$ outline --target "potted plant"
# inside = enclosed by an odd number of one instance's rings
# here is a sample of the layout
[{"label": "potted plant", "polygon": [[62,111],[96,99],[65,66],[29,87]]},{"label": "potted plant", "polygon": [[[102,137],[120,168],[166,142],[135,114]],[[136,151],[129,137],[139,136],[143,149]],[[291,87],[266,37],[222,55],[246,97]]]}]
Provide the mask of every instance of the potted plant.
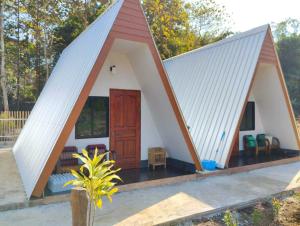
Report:
[{"label": "potted plant", "polygon": [[98,151],[96,148],[93,158],[89,158],[87,150],[82,150],[82,155],[78,154],[73,154],[73,157],[79,159],[83,164],[80,168],[78,172],[71,170],[71,174],[76,178],[68,182],[63,186],[72,185],[78,187],[84,190],[86,194],[88,201],[88,207],[86,210],[87,215],[87,220],[86,225],[90,226],[94,224],[95,211],[96,207],[101,208],[102,206],[102,198],[106,196],[111,203],[112,201],[112,196],[119,190],[115,186],[117,182],[122,180],[116,173],[121,169],[114,169],[114,165],[115,161],[111,160],[105,160],[106,153],[98,155]]}]

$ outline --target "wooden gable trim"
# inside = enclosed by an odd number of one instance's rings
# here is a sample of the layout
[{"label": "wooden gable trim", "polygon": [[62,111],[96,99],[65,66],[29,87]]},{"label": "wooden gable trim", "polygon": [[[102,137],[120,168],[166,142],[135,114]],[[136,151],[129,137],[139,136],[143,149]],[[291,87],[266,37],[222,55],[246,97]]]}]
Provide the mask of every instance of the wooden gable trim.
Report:
[{"label": "wooden gable trim", "polygon": [[260,55],[259,60],[260,63],[275,64],[277,63],[276,58],[276,51],[274,51],[274,47],[273,40],[271,36],[268,31],[264,41],[264,43],[262,47]]},{"label": "wooden gable trim", "polygon": [[[180,109],[173,90],[171,86],[166,72],[164,68],[159,54],[157,49],[148,24],[141,5],[139,0],[129,0],[124,2],[125,7],[131,5],[134,1],[139,8],[139,11],[131,11],[127,12],[128,8],[126,7],[122,8],[117,18],[113,28],[111,34],[114,38],[125,39],[125,40],[143,42],[147,44],[149,48],[155,63],[164,87],[180,127],[182,133],[193,161],[195,165],[196,170],[200,171],[202,170],[199,159],[197,155],[196,149],[193,143],[185,122],[183,118],[183,115]],[[137,15],[138,20],[130,22],[133,24],[135,23],[139,25],[132,29],[132,25],[125,30],[124,27],[118,25],[124,23],[123,15],[128,15],[135,16],[131,14],[133,12],[139,12]],[[139,31],[144,35],[137,34],[137,30],[138,28],[142,29]],[[143,15],[140,18],[140,12]],[[125,16],[125,22],[127,19]]]},{"label": "wooden gable trim", "polygon": [[225,166],[227,167],[233,151],[235,141],[239,135],[239,130],[243,116],[245,112],[248,100],[252,89],[259,65],[264,63],[267,64],[271,64],[275,65],[282,89],[290,117],[291,122],[293,127],[299,150],[300,148],[300,137],[297,129],[295,116],[293,111],[285,81],[278,55],[275,46],[270,27],[269,27],[265,37],[261,51],[259,57],[259,59],[256,65],[255,71],[252,78],[251,82],[244,105],[243,106],[242,112],[239,119],[234,138],[231,144],[229,153],[226,160]]},{"label": "wooden gable trim", "polygon": [[246,109],[248,100],[250,96],[251,92],[255,79],[259,65],[259,61],[258,61],[255,68],[254,74],[253,74],[249,89],[247,93],[245,101],[243,105],[242,112],[239,118],[237,126],[235,130],[235,133],[229,149],[230,150],[227,156],[225,164],[225,167],[228,167],[229,161],[233,152],[234,146],[237,138],[239,137],[240,127],[242,120],[244,114]]},{"label": "wooden gable trim", "polygon": [[[82,110],[92,88],[112,46],[115,39],[122,39],[139,42],[143,42],[147,44],[150,50],[157,68],[163,84],[176,117],[192,158],[195,164],[196,169],[200,171],[201,169],[200,163],[193,143],[174,94],[163,66],[148,25],[140,4],[139,0],[125,0],[107,38],[101,50],[91,71],[85,84],[61,133],[44,167],[32,193],[32,196],[39,197],[43,194],[44,189],[50,176],[53,171],[65,144]],[[123,15],[127,15],[133,17],[137,16],[138,19],[131,21],[131,24],[137,23],[137,26],[132,25],[128,25],[128,17]],[[144,21],[142,26],[142,22],[142,18]],[[125,24],[126,22],[126,26],[122,26]]]},{"label": "wooden gable trim", "polygon": [[99,54],[95,63],[82,90],[78,99],[74,106],[72,111],[51,153],[45,165],[37,183],[31,196],[39,197],[41,196],[49,178],[54,169],[57,162],[61,153],[70,134],[82,110],[92,88],[103,65],[111,47],[113,43],[113,39],[108,38]]},{"label": "wooden gable trim", "polygon": [[298,131],[296,123],[296,119],[292,106],[285,80],[278,54],[277,53],[275,46],[274,40],[272,34],[270,26],[268,30],[268,35],[271,40],[272,44],[272,48],[275,55],[275,64],[279,78],[283,93],[284,93],[285,101],[290,116],[291,124],[292,124],[296,140],[298,145],[298,149],[300,150],[300,135]]},{"label": "wooden gable trim", "polygon": [[[142,7],[140,4],[139,0],[128,0],[124,2],[124,8],[122,7],[112,29],[111,34],[114,38],[123,39],[131,41],[143,42],[147,44],[149,48],[157,68],[163,84],[168,96],[170,102],[175,114],[176,118],[178,122],[191,156],[195,165],[196,170],[200,171],[201,167],[199,159],[197,155],[196,149],[193,143],[177,101],[174,93],[170,84],[168,77],[164,68],[153,38],[148,24],[145,17]],[[135,6],[135,10],[128,10],[133,4],[133,2]],[[128,15],[132,20],[130,22],[131,25],[128,25]],[[139,9],[138,11],[136,5]],[[121,26],[126,24],[126,26]]]},{"label": "wooden gable trim", "polygon": [[161,62],[161,59],[156,48],[153,44],[153,40],[148,44],[153,56],[155,63],[160,75],[162,81],[167,93],[169,99],[174,111],[176,117],[180,127],[182,133],[189,150],[197,171],[201,171],[202,169],[196,150],[189,132],[185,122],[183,118],[183,115],[180,109],[176,98],[173,90],[170,84],[170,82],[163,66]]},{"label": "wooden gable trim", "polygon": [[267,48],[264,48],[266,40],[267,40],[267,33],[261,47],[260,53],[255,68],[251,81],[249,88],[247,92],[246,98],[240,115],[239,118],[237,126],[235,130],[234,136],[230,146],[229,152],[226,159],[225,166],[226,167],[228,167],[229,162],[233,152],[234,147],[236,140],[239,136],[240,128],[243,117],[244,114],[247,106],[247,103],[251,93],[257,72],[258,68],[260,63],[261,57],[264,51],[263,50]]}]

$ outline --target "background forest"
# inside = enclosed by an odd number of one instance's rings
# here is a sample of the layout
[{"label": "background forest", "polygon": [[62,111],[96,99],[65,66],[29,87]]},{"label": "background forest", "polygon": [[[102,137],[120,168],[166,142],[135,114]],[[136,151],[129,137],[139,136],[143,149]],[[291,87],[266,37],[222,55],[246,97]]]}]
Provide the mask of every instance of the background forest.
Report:
[{"label": "background forest", "polygon": [[[40,93],[63,49],[73,40],[110,5],[112,1],[98,0],[2,0],[0,12],[0,37],[1,77],[0,110],[30,110]],[[213,0],[199,0],[192,3],[182,0],[142,0],[143,8],[162,59],[165,59],[222,39],[232,34],[230,25],[232,22],[224,7]],[[289,19],[273,26],[273,32],[276,40],[278,51],[286,78],[296,116],[300,117],[300,21]]]}]

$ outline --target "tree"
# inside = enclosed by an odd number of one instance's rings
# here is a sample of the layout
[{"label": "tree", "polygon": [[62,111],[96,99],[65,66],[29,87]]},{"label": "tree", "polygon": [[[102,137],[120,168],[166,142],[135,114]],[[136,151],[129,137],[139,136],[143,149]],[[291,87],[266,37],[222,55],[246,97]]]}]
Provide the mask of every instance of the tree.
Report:
[{"label": "tree", "polygon": [[189,16],[187,10],[187,5],[184,1],[180,0],[166,0],[162,1],[158,0],[144,0],[143,5],[144,11],[152,33],[157,46],[162,58],[165,59],[178,54],[186,50],[193,48],[195,40],[195,35],[192,33],[189,22]]},{"label": "tree", "polygon": [[278,53],[286,81],[291,100],[296,117],[300,117],[300,22],[296,20],[292,19],[287,20],[279,23],[275,27],[274,33],[277,41],[276,45]]},{"label": "tree", "polygon": [[4,33],[4,11],[5,1],[1,1],[0,4],[0,40],[1,54],[1,58],[0,75],[1,73],[0,82],[1,84],[3,102],[3,106],[5,111],[9,111],[8,95],[7,90],[6,84],[7,84],[6,72],[5,65],[5,52]]},{"label": "tree", "polygon": [[57,61],[59,56],[62,52],[81,32],[100,15],[101,15],[104,10],[111,4],[111,1],[102,1],[105,3],[100,3],[99,1],[93,0],[89,1],[75,0],[65,0],[65,6],[68,10],[66,18],[62,23],[53,30],[53,45],[54,57],[53,62],[55,63]]},{"label": "tree", "polygon": [[[3,109],[2,102],[7,99],[6,103],[9,102],[10,108],[19,109],[19,102],[23,107],[25,103],[34,103],[51,73],[52,69],[63,50],[91,23],[110,5],[113,0],[9,0],[11,1],[0,1],[5,3],[5,18],[3,26],[3,51],[4,57],[1,57],[1,61],[4,60],[1,76],[1,109]],[[226,15],[224,7],[217,4],[212,0],[198,0],[192,4],[184,0],[143,0],[142,4],[155,41],[162,58],[165,59],[188,51],[223,38],[229,34],[227,26],[228,16]]]},{"label": "tree", "polygon": [[297,19],[288,18],[288,19],[273,25],[273,34],[276,41],[278,41],[287,37],[298,35],[300,34],[300,21],[296,20]]},{"label": "tree", "polygon": [[65,16],[65,8],[62,0],[55,0],[51,1],[41,0],[37,0],[33,1],[24,1],[22,5],[23,7],[24,13],[26,13],[26,17],[24,17],[23,23],[25,24],[27,31],[32,39],[35,49],[34,63],[36,96],[38,96],[46,80],[48,79],[50,71],[49,66],[52,56],[53,31],[57,26],[59,26]]},{"label": "tree", "polygon": [[225,38],[230,34],[229,29],[225,25],[229,21],[229,17],[226,13],[224,7],[219,5],[213,0],[199,0],[191,4],[181,0],[166,0],[162,1],[158,0],[144,0],[143,5],[144,11],[155,41],[162,58],[165,59],[219,40]]},{"label": "tree", "polygon": [[203,46],[208,44],[214,42],[221,40],[225,38],[232,33],[230,30],[230,18],[226,11],[225,6],[219,4],[214,0],[201,0],[199,1],[193,2],[189,8],[189,14],[191,18],[193,28],[197,35],[197,46]]}]

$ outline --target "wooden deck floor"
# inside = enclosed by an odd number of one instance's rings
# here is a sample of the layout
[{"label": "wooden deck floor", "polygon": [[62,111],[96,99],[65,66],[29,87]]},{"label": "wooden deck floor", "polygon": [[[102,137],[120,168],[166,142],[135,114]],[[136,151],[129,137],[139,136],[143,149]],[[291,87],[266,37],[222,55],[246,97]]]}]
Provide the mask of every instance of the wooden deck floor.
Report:
[{"label": "wooden deck floor", "polygon": [[264,152],[260,152],[258,156],[256,156],[254,152],[252,153],[247,153],[243,151],[241,151],[239,155],[232,156],[229,162],[229,168],[239,167],[244,166],[262,163],[275,161],[285,159],[291,158],[295,157],[300,156],[300,151],[294,150],[289,150],[282,149],[278,150],[273,150],[270,155]]},{"label": "wooden deck floor", "polygon": [[169,166],[165,169],[164,167],[156,167],[155,171],[150,168],[146,168],[134,169],[123,170],[119,172],[119,175],[122,179],[125,185],[126,184],[141,182],[151,180],[161,179],[166,178],[180,176],[191,174],[185,171],[180,170]]}]

